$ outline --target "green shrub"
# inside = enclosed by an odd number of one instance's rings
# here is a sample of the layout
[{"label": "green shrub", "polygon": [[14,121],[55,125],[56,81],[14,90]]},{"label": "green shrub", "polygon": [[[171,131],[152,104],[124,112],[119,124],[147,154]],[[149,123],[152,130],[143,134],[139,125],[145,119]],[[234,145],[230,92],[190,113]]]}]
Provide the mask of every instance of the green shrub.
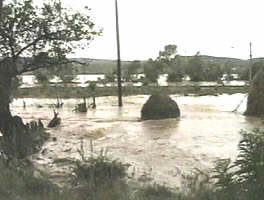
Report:
[{"label": "green shrub", "polygon": [[176,72],[172,72],[168,74],[167,81],[170,82],[181,82],[183,77],[184,76],[180,73]]},{"label": "green shrub", "polygon": [[241,131],[242,138],[238,145],[239,153],[237,158],[233,164],[228,160],[219,160],[218,164],[215,168],[215,174],[212,178],[216,179],[216,184],[219,188],[218,187],[217,193],[222,195],[226,199],[232,199],[247,200],[245,199],[256,200],[261,198],[264,194],[264,134],[264,130],[257,129],[251,132]]},{"label": "green shrub", "polygon": [[216,161],[216,165],[213,172],[215,175],[214,174],[212,178],[217,180],[216,181],[215,185],[223,189],[227,189],[231,187],[233,183],[233,173],[229,172],[231,161],[231,159],[220,159]]},{"label": "green shrub", "polygon": [[[62,195],[60,195],[58,187],[50,182],[46,176],[41,174],[38,178],[34,172],[36,172],[31,164],[27,165],[25,161],[21,160],[17,160],[11,161],[6,162],[3,158],[0,158],[0,172],[1,170],[0,177],[0,200],[5,200],[22,199],[33,200],[37,199],[39,200],[50,199],[48,200],[63,199],[58,197]],[[25,164],[27,166],[21,166]]]},{"label": "green shrub", "polygon": [[177,194],[179,200],[206,200],[212,199],[217,200],[216,195],[215,197],[214,190],[215,186],[213,185],[208,172],[204,172],[197,169],[196,169],[190,174],[188,174],[182,175],[182,181],[180,190]]},{"label": "green shrub", "polygon": [[124,178],[126,174],[126,169],[124,165],[119,161],[117,159],[113,160],[110,159],[107,155],[107,151],[101,150],[100,154],[96,157],[90,156],[87,159],[83,148],[83,145],[81,145],[81,149],[79,150],[78,151],[82,159],[81,160],[76,162],[76,166],[74,170],[74,172],[77,176],[78,179],[83,180],[88,183],[92,183],[96,186],[105,183],[111,184],[119,179]]},{"label": "green shrub", "polygon": [[92,154],[86,158],[85,152],[83,147],[83,143],[81,143],[81,147],[78,151],[82,160],[76,161],[74,170],[73,170],[76,175],[76,181],[79,186],[75,192],[77,191],[78,197],[77,199],[93,200],[102,199],[112,200],[121,199],[128,200],[130,195],[128,186],[124,178],[126,174],[126,167],[119,161],[117,159],[113,160],[107,156],[107,151],[102,150],[98,156],[94,157],[93,154],[93,147],[91,142]]}]

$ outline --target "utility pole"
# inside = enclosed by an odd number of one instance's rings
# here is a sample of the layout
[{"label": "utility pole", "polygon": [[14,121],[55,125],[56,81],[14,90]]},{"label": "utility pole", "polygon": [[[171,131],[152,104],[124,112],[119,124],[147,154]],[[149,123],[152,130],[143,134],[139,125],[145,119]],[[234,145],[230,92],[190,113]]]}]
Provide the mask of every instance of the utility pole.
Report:
[{"label": "utility pole", "polygon": [[0,0],[0,23],[2,23],[2,16],[3,10],[2,12],[3,6],[3,0]]},{"label": "utility pole", "polygon": [[252,81],[252,44],[250,41],[250,60],[249,73],[249,85],[251,85]]},{"label": "utility pole", "polygon": [[3,11],[3,1],[5,0],[0,0],[0,29],[1,33],[2,31],[3,26],[2,28],[3,25],[3,18],[4,20]]},{"label": "utility pole", "polygon": [[122,92],[121,75],[121,66],[120,51],[120,47],[119,30],[118,13],[118,9],[117,0],[115,0],[115,4],[116,20],[116,30],[117,46],[117,70],[118,86],[118,106],[121,107],[123,106],[122,99]]}]

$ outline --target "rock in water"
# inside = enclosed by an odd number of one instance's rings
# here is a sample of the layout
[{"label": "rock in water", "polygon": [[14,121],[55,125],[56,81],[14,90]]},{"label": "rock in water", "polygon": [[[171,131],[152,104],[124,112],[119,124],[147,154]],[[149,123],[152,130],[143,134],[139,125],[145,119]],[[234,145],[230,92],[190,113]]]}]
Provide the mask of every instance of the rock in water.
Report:
[{"label": "rock in water", "polygon": [[167,95],[162,95],[157,94],[150,96],[150,97],[144,105],[141,111],[141,118],[142,120],[161,119],[172,118],[176,118],[180,116],[180,110],[176,102],[173,100]]},{"label": "rock in water", "polygon": [[250,116],[264,116],[264,73],[263,69],[260,69],[254,78],[249,93],[247,103],[247,109],[245,113],[243,114]]}]

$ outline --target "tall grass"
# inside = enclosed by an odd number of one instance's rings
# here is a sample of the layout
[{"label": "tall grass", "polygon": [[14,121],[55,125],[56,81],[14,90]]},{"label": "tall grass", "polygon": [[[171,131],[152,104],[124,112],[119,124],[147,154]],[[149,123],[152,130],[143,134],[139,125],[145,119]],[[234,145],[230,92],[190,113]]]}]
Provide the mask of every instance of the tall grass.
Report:
[{"label": "tall grass", "polygon": [[98,155],[94,156],[92,141],[91,142],[91,152],[90,156],[87,156],[88,153],[85,152],[82,141],[81,143],[81,147],[78,151],[82,160],[75,162],[76,166],[73,171],[76,175],[76,184],[80,186],[76,188],[78,189],[80,196],[84,196],[86,200],[107,199],[111,200],[120,199],[129,199],[128,185],[127,185],[125,180],[126,172],[126,167],[119,160],[115,159],[111,159],[107,154],[107,150],[102,149]]},{"label": "tall grass", "polygon": [[5,160],[2,156],[0,159],[0,200],[10,200],[19,199],[34,200],[36,199],[41,200],[48,199],[53,200],[57,199],[60,195],[58,187],[50,182],[46,176],[42,176],[41,173],[34,169],[32,165],[25,165],[25,161],[17,161],[17,163]]},{"label": "tall grass", "polygon": [[126,166],[119,161],[112,159],[107,155],[107,151],[101,151],[96,157],[92,152],[88,157],[82,145],[79,151],[81,159],[75,162],[75,167],[73,171],[75,174],[75,178],[69,188],[60,188],[50,182],[45,174],[36,170],[32,165],[25,166],[25,162],[16,161],[16,165],[1,157],[0,160],[0,200],[11,200],[15,199],[36,200],[99,200],[196,200],[259,200],[263,198],[264,192],[264,131],[258,129],[251,132],[241,131],[242,138],[238,145],[239,154],[236,160],[232,163],[230,159],[219,159],[211,173],[207,173],[197,170],[193,173],[188,175],[183,175],[182,187],[177,189],[167,187],[166,185],[155,184],[142,186],[132,187],[126,182]]}]

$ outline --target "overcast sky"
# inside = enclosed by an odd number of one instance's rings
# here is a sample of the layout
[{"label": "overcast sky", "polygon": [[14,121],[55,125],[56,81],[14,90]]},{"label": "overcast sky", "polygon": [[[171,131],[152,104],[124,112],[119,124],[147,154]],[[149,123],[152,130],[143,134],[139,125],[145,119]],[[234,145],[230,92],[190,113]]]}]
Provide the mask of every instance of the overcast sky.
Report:
[{"label": "overcast sky", "polygon": [[[118,0],[119,10],[120,39],[121,47],[121,60],[130,60],[154,58],[158,57],[158,52],[163,49],[166,44],[174,44],[178,46],[178,53],[181,55],[193,55],[199,51],[203,55],[230,57],[240,58],[245,59],[249,59],[249,43],[252,41],[253,57],[264,57],[264,28],[263,24],[264,14],[263,10],[264,4],[264,0]],[[92,17],[97,25],[103,29],[103,35],[95,39],[87,50],[78,53],[77,57],[86,57],[106,59],[116,59],[116,48],[115,21],[115,13],[114,0],[64,0],[62,1],[78,9],[83,6],[87,6],[91,8]]]}]

